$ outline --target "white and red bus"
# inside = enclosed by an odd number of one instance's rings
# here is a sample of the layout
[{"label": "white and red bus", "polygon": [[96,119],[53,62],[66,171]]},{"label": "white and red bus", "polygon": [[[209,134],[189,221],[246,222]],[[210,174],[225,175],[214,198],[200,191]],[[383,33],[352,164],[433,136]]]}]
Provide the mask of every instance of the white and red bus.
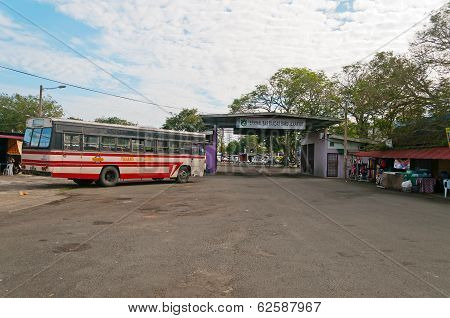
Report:
[{"label": "white and red bus", "polygon": [[24,135],[22,161],[24,172],[47,175],[58,178],[68,178],[80,185],[88,185],[94,182],[104,186],[113,186],[124,180],[164,179],[169,178],[182,182],[187,182],[190,176],[203,176],[205,169],[205,134],[184,132],[149,128],[97,123],[73,120],[44,118],[27,119],[27,127]]}]

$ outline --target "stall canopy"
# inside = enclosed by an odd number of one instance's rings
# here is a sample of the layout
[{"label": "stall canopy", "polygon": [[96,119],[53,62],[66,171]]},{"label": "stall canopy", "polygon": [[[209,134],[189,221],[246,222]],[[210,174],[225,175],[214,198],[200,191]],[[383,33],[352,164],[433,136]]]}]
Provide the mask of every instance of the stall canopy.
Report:
[{"label": "stall canopy", "polygon": [[412,149],[394,149],[382,151],[364,151],[353,153],[359,157],[384,158],[397,158],[420,159],[448,160],[450,160],[450,147],[432,147],[434,148]]}]

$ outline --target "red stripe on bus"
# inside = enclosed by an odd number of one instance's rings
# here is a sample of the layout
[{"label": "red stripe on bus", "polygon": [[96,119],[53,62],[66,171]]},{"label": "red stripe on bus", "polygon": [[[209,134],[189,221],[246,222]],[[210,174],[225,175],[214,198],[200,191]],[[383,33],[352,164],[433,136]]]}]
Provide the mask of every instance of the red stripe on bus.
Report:
[{"label": "red stripe on bus", "polygon": [[38,155],[65,155],[72,156],[74,155],[107,157],[136,157],[143,158],[147,157],[152,158],[185,158],[204,159],[206,156],[194,155],[159,155],[155,154],[141,155],[133,153],[105,153],[97,152],[99,153],[85,152],[75,152],[67,151],[69,152],[57,151],[37,151],[23,150],[22,155],[31,155],[35,154]]},{"label": "red stripe on bus", "polygon": [[101,167],[109,165],[112,165],[124,167],[140,167],[144,166],[155,167],[169,166],[172,165],[183,164],[183,162],[105,162],[99,163],[84,161],[48,161],[26,160],[22,160],[22,164],[27,165],[43,166],[56,167]]},{"label": "red stripe on bus", "polygon": [[[165,173],[125,173],[120,175],[120,179],[139,179],[160,178],[169,178],[171,174]],[[52,173],[52,177],[58,178],[77,179],[81,179],[98,180],[100,175],[96,174],[91,174],[71,173]]]}]

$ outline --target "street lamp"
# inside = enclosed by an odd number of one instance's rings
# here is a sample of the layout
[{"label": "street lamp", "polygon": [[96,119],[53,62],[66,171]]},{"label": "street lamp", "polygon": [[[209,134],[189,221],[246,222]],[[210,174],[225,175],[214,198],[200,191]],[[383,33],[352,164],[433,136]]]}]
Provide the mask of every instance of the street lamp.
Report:
[{"label": "street lamp", "polygon": [[40,85],[39,105],[39,117],[42,117],[43,115],[42,104],[42,100],[43,92],[44,90],[61,89],[66,88],[66,86],[65,85],[61,85],[57,87],[44,88],[43,85]]}]

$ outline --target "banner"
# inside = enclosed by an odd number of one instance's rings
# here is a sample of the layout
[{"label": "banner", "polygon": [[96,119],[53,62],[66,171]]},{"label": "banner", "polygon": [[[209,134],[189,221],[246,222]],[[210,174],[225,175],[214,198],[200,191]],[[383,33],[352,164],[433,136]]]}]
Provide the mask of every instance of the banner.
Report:
[{"label": "banner", "polygon": [[410,160],[408,159],[403,159],[405,160],[399,159],[395,159],[394,163],[394,167],[395,169],[399,169],[406,170],[410,168]]},{"label": "banner", "polygon": [[269,129],[292,130],[306,130],[306,121],[303,119],[292,118],[282,119],[273,118],[273,119],[268,118],[252,117],[242,117],[237,119],[236,126],[237,128],[258,129]]}]

